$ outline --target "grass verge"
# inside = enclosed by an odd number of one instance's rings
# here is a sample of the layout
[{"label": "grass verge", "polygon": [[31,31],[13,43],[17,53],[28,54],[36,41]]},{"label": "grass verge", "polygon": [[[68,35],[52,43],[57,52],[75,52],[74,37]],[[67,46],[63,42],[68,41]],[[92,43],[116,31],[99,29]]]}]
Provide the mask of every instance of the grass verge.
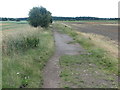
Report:
[{"label": "grass verge", "polygon": [[35,29],[31,27],[26,27],[24,33],[19,31],[21,33],[18,33],[18,30],[16,34],[14,33],[13,33],[14,35],[11,34],[11,32],[9,36],[8,31],[6,36],[4,33],[3,38],[3,45],[2,43],[3,51],[3,55],[2,59],[3,69],[2,69],[3,71],[2,76],[3,74],[2,85],[3,83],[2,87],[5,88],[41,88],[43,83],[42,72],[42,70],[45,65],[45,64],[54,51],[54,42],[53,38],[52,33],[50,30],[46,30],[38,29],[40,28]]},{"label": "grass verge", "polygon": [[[84,47],[87,50],[88,54],[82,55],[74,55],[76,56],[65,55],[60,58],[60,65],[62,69],[60,77],[62,77],[63,82],[63,87],[71,87],[92,88],[101,88],[99,87],[108,88],[112,87],[116,88],[118,84],[118,80],[116,79],[118,74],[118,59],[117,55],[113,56],[111,52],[107,52],[110,50],[105,49],[102,44],[106,45],[105,44],[107,43],[104,43],[100,44],[100,41],[97,45],[96,42],[97,40],[94,39],[90,37],[87,37],[83,34],[73,30],[69,27],[65,25],[63,25],[59,23],[58,23],[54,25],[56,26],[54,27],[59,28],[58,31],[62,33],[65,33],[73,37],[74,41],[74,42],[71,43],[78,43]],[[88,75],[90,76],[85,76]],[[87,78],[88,77],[90,78]]]}]

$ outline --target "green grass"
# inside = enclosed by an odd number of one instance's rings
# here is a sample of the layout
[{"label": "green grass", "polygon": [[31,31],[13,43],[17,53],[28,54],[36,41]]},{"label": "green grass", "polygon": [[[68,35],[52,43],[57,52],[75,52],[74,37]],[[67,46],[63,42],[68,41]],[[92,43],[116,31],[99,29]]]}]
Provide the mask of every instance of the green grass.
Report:
[{"label": "green grass", "polygon": [[[89,72],[88,73],[93,76],[96,77],[96,80],[104,79],[107,80],[112,83],[113,82],[109,81],[109,78],[112,78],[113,80],[113,76],[109,76],[114,74],[118,75],[118,59],[114,57],[113,57],[108,53],[104,49],[97,46],[91,41],[91,39],[79,34],[75,31],[74,30],[59,23],[56,23],[54,26],[57,28],[60,33],[65,33],[72,37],[74,40],[74,42],[69,42],[72,43],[79,43],[85,50],[86,48],[87,54],[71,56],[72,55],[65,55],[60,58],[60,65],[62,69],[60,77],[61,77],[63,81],[62,85],[64,88],[64,85],[68,87],[73,87],[90,88],[98,88],[103,87],[105,88],[109,86],[110,87],[109,85],[107,86],[100,84],[91,84],[93,83],[89,84],[85,81],[88,81],[82,78],[85,78],[81,76],[84,70],[84,69],[88,69]],[[101,72],[105,75],[102,77],[98,76],[94,73],[90,73],[95,71]],[[89,64],[91,64],[95,66],[96,67],[90,67]],[[117,85],[117,82],[114,78],[115,85]],[[113,87],[117,87],[115,86],[113,85]],[[89,80],[88,82],[90,82]]]},{"label": "green grass", "polygon": [[[114,83],[116,84],[111,86],[115,88],[117,84],[117,82],[113,76],[109,74],[107,74],[103,72],[103,68],[104,68],[108,67],[106,66],[99,67],[99,64],[96,64],[96,61],[99,61],[99,59],[94,57],[95,56],[89,55],[77,55],[73,56],[69,55],[65,55],[60,58],[60,65],[62,69],[61,72],[60,76],[62,79],[62,85],[60,86],[64,87],[64,85],[69,87],[72,88],[73,86],[77,88],[79,87],[80,88],[101,88],[101,87],[105,88],[109,86],[110,87],[112,87],[108,85],[106,86],[102,85],[102,83],[96,83],[101,80],[105,80],[109,83]],[[88,74],[88,78],[84,78],[86,77],[85,73]],[[98,72],[98,74],[97,74],[94,72]],[[85,71],[87,72],[84,72]],[[89,80],[90,79],[92,80]]]},{"label": "green grass", "polygon": [[4,22],[0,22],[4,25],[0,25],[0,27],[3,29],[1,30],[14,29],[19,28],[27,26],[28,22],[26,21],[14,22],[16,21],[2,21]]},{"label": "green grass", "polygon": [[[42,72],[43,69],[46,63],[54,51],[54,42],[52,34],[53,33],[49,30],[51,29],[45,30],[39,29],[35,29],[31,27],[28,27],[27,23],[25,27],[26,30],[16,31],[21,29],[15,28],[15,31],[13,31],[17,33],[12,33],[14,37],[10,36],[7,35],[11,34],[11,32],[6,32],[3,34],[5,35],[3,39],[3,54],[2,61],[3,71],[2,76],[3,74],[2,85],[3,83],[2,87],[5,88],[15,88],[24,87],[24,86],[28,88],[41,88],[43,83]],[[16,27],[19,27],[19,23],[18,26]]]}]

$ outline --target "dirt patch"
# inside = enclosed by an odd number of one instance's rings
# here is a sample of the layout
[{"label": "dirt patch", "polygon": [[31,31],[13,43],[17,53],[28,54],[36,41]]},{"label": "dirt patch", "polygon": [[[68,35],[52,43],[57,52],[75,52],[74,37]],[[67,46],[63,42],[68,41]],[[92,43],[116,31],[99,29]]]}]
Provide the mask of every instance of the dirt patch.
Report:
[{"label": "dirt patch", "polygon": [[118,42],[118,26],[117,25],[115,26],[114,24],[110,24],[110,26],[108,23],[104,25],[98,24],[90,24],[75,22],[63,22],[66,24],[72,27],[72,28],[77,30],[78,31],[88,33],[94,33],[100,35],[104,35],[102,36],[108,37],[112,40],[114,40]]},{"label": "dirt patch", "polygon": [[100,25],[111,26],[118,26],[118,24],[102,24]]},{"label": "dirt patch", "polygon": [[5,31],[13,31],[15,29],[5,29],[7,30],[2,30]]},{"label": "dirt patch", "polygon": [[0,23],[0,26],[6,25],[10,25],[9,24],[5,23]]},{"label": "dirt patch", "polygon": [[59,32],[54,31],[54,35],[56,48],[55,54],[53,55],[46,65],[46,67],[45,67],[43,75],[44,79],[44,83],[43,88],[59,88],[60,86],[60,76],[59,78],[60,72],[59,60],[60,56],[61,56],[65,54],[72,55],[76,55],[84,52],[85,53],[84,49],[78,44],[68,44],[68,42],[73,41],[73,39],[67,35],[58,33]]},{"label": "dirt patch", "polygon": [[117,24],[117,22],[95,22],[93,21],[94,22],[90,21],[92,22],[88,21],[83,22],[85,21],[81,22],[83,21],[79,22],[80,21],[76,22],[66,22],[69,23],[73,24],[71,23],[78,24]]},{"label": "dirt patch", "polygon": [[86,24],[111,24],[111,25],[116,23],[106,22],[86,22]]}]

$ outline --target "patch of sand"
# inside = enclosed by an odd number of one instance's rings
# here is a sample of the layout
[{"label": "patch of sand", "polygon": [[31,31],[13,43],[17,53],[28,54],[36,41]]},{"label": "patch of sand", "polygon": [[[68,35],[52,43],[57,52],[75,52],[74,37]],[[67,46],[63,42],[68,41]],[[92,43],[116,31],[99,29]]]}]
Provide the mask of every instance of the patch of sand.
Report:
[{"label": "patch of sand", "polygon": [[[102,24],[100,25],[111,26],[118,26],[118,24]],[[119,26],[120,26],[120,25],[119,24]]]},{"label": "patch of sand", "polygon": [[0,26],[4,25],[8,25],[10,24],[4,23],[0,23]]},{"label": "patch of sand", "polygon": [[5,31],[13,31],[15,29],[5,29],[7,30],[2,30]]}]

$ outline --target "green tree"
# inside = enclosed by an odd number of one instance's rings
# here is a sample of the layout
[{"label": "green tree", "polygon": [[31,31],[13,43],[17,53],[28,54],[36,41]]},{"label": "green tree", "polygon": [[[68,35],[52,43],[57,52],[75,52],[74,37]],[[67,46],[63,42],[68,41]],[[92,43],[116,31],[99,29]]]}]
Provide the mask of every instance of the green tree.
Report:
[{"label": "green tree", "polygon": [[52,17],[50,12],[45,9],[47,8],[41,7],[34,7],[30,10],[29,15],[29,19],[28,17],[29,24],[35,27],[41,26],[42,27],[48,27],[51,22],[52,18]]}]

